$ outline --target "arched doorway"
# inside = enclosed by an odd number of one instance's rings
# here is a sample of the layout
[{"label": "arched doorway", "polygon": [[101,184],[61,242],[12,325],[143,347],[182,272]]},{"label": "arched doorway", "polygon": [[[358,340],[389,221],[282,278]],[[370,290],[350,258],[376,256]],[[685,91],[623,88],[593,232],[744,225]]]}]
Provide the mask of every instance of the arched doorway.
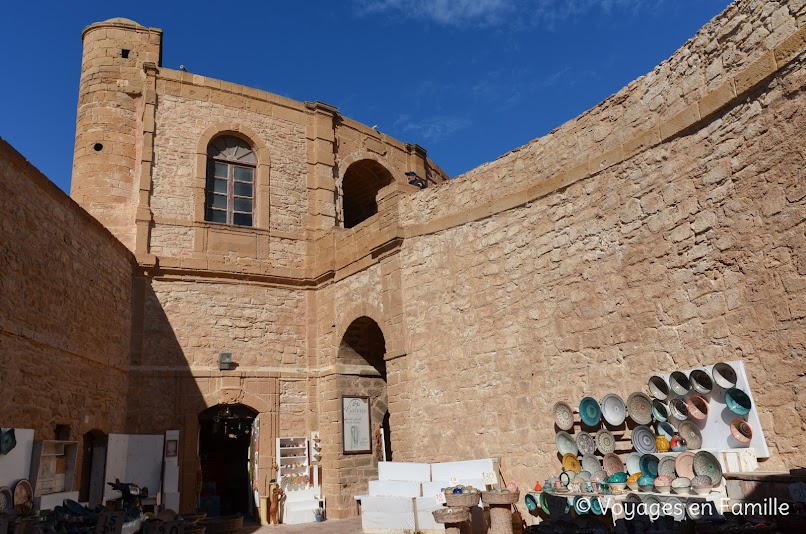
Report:
[{"label": "arched doorway", "polygon": [[202,485],[200,497],[200,508],[208,512],[209,516],[253,513],[251,449],[253,443],[252,438],[257,412],[246,406],[239,404],[218,404],[199,413],[199,455],[202,474]]},{"label": "arched doorway", "polygon": [[342,201],[344,228],[352,228],[374,215],[378,212],[377,195],[380,190],[393,182],[393,176],[385,167],[376,161],[369,159],[353,162],[347,169],[343,178],[342,187],[343,196]]},{"label": "arched doorway", "polygon": [[353,377],[346,393],[370,396],[371,408],[370,418],[373,435],[373,455],[380,460],[392,461],[387,391],[386,393],[386,364],[384,357],[386,350],[386,342],[380,326],[370,317],[363,316],[354,320],[345,331],[339,346],[338,359],[340,364],[359,370],[359,376]]},{"label": "arched doorway", "polygon": [[82,459],[81,480],[79,488],[79,501],[88,502],[91,507],[102,503],[105,486],[105,475],[108,440],[108,436],[100,430],[94,429],[84,434],[82,440]]}]

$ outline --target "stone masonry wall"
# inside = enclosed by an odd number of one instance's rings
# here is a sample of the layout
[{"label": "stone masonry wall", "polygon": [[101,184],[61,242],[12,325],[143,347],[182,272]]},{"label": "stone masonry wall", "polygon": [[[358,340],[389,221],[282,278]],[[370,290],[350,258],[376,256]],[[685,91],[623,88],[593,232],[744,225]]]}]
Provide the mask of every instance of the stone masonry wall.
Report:
[{"label": "stone masonry wall", "polygon": [[0,217],[0,386],[0,419],[5,427],[34,428],[36,440],[54,438],[55,424],[70,425],[70,439],[79,440],[88,430],[97,429],[107,433],[123,431],[125,416],[131,317],[131,283],[134,260],[130,253],[102,226],[46,178],[9,145],[0,138],[0,197],[5,202]]},{"label": "stone masonry wall", "polygon": [[[737,359],[743,359],[772,456],[761,469],[773,470],[806,465],[806,452],[800,444],[806,421],[798,399],[804,394],[804,358],[806,354],[806,190],[803,179],[806,114],[803,107],[806,72],[803,53],[748,94],[700,125],[621,163],[516,208],[438,232],[407,239],[402,254],[403,299],[409,337],[409,355],[389,362],[389,395],[396,460],[432,461],[491,456],[503,458],[503,471],[523,488],[559,471],[551,406],[560,399],[576,404],[585,394],[600,399],[609,391],[623,396],[644,388],[649,375]],[[463,196],[448,193],[502,178],[492,165],[439,191],[440,213],[460,208]],[[509,157],[511,179],[540,180],[517,160],[530,157],[531,147]],[[749,9],[772,10],[776,2],[738,2],[726,14]],[[697,36],[718,34],[727,22],[718,19]],[[749,31],[741,25],[730,36],[746,35]],[[759,17],[758,29],[770,18]]]}]

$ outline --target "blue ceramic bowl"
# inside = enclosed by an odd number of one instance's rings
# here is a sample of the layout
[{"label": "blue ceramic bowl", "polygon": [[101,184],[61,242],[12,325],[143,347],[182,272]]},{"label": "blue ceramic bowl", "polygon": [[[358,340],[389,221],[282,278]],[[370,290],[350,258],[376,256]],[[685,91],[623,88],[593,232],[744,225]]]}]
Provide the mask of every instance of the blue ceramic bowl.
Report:
[{"label": "blue ceramic bowl", "polygon": [[601,420],[601,409],[599,403],[593,397],[584,397],[580,402],[579,409],[581,421],[588,426],[595,426],[599,424]]},{"label": "blue ceramic bowl", "polygon": [[593,497],[590,502],[591,506],[591,512],[596,515],[601,515],[604,513],[603,512],[600,501],[597,497]]},{"label": "blue ceramic bowl", "polygon": [[[658,471],[659,459],[655,456],[651,454],[645,454],[640,458],[639,462],[640,472],[646,475],[650,475],[652,477],[652,481],[650,483],[654,484],[654,477],[658,476]],[[639,481],[639,485],[641,484]]]},{"label": "blue ceramic bowl", "polygon": [[587,514],[590,509],[590,502],[588,498],[579,496],[574,499],[574,509],[578,515],[582,515]]},{"label": "blue ceramic bowl", "polygon": [[638,482],[639,486],[650,486],[654,487],[654,477],[650,475],[643,475],[639,478],[637,482]]},{"label": "blue ceramic bowl", "polygon": [[745,392],[735,387],[728,390],[725,394],[725,402],[728,408],[734,413],[740,416],[746,415],[750,412],[752,405],[750,398]]},{"label": "blue ceramic bowl", "polygon": [[652,414],[656,421],[661,422],[666,422],[668,419],[668,409],[664,403],[656,399],[652,401]]},{"label": "blue ceramic bowl", "polygon": [[530,512],[537,510],[539,504],[536,496],[530,493],[527,493],[524,498],[525,505]]}]

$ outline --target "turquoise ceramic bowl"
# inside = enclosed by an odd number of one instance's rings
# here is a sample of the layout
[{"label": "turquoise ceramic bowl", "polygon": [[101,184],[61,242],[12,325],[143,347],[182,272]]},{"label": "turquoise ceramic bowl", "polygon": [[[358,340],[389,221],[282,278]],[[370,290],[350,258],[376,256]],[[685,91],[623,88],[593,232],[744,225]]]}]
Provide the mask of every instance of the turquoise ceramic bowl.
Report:
[{"label": "turquoise ceramic bowl", "polygon": [[530,512],[537,510],[538,506],[539,506],[538,499],[534,494],[527,493],[524,498],[525,505]]},{"label": "turquoise ceramic bowl", "polygon": [[637,483],[638,481],[639,486],[653,486],[654,488],[654,477],[650,475],[643,475],[638,479]]},{"label": "turquoise ceramic bowl", "polygon": [[742,416],[746,415],[750,412],[752,405],[750,398],[745,392],[735,387],[728,390],[725,394],[725,403],[730,410],[737,415]]},{"label": "turquoise ceramic bowl", "polygon": [[591,397],[584,397],[580,402],[579,409],[581,421],[588,426],[595,426],[599,424],[601,420],[601,409],[597,400]]}]

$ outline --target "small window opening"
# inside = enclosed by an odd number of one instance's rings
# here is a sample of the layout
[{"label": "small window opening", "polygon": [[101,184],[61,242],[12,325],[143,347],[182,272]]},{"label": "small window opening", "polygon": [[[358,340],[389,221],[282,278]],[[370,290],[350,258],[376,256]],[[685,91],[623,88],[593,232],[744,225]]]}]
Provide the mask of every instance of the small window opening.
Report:
[{"label": "small window opening", "polygon": [[121,52],[122,58],[128,58],[129,56],[130,50],[128,49],[122,49]]},{"label": "small window opening", "polygon": [[64,424],[57,424],[55,427],[55,439],[65,441],[70,439],[70,425]]},{"label": "small window opening", "polygon": [[103,150],[103,144],[101,143],[95,143],[93,147],[96,152],[99,152]]}]

